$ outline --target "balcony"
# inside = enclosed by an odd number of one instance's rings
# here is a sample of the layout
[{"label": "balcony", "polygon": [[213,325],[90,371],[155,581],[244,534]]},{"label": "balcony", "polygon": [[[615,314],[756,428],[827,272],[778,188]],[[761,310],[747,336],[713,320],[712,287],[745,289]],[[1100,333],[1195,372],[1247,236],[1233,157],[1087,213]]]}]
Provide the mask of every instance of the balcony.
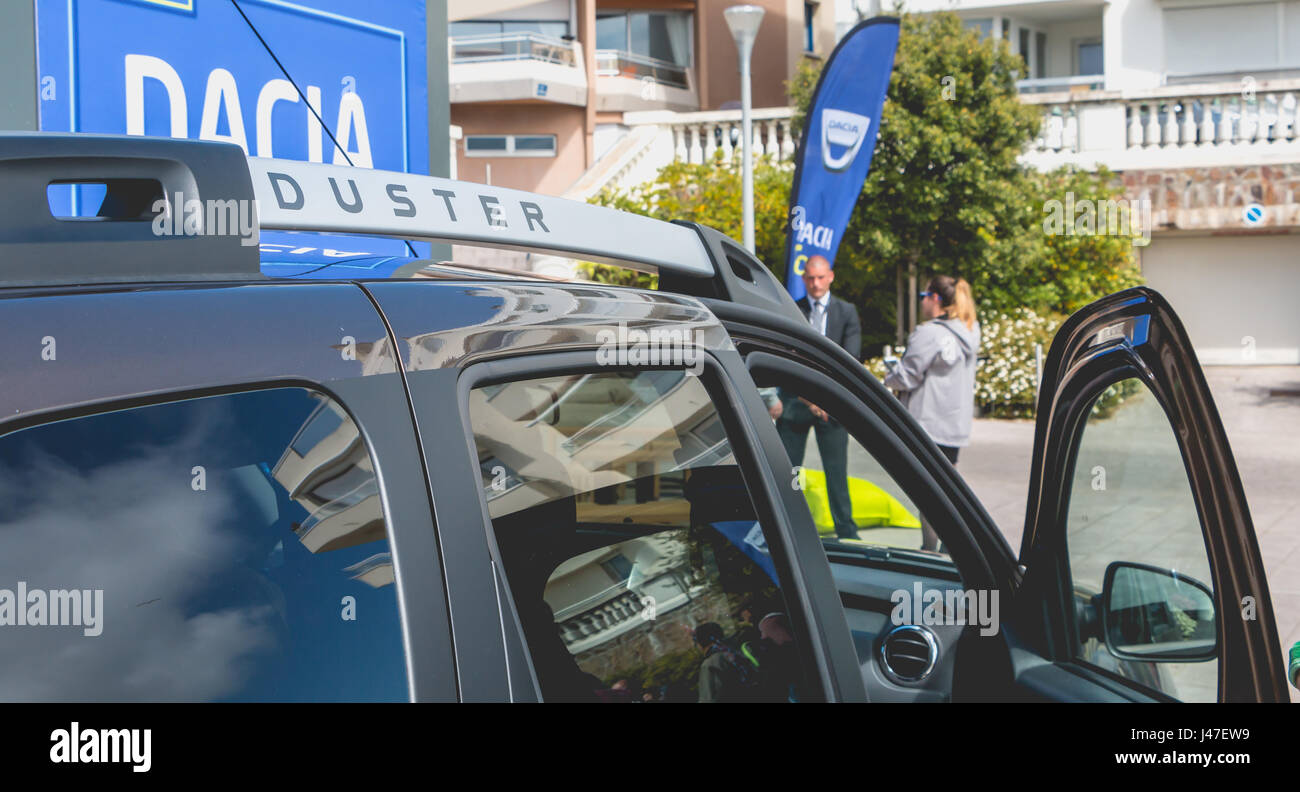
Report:
[{"label": "balcony", "polygon": [[1268,164],[1296,161],[1300,154],[1297,119],[1300,79],[1264,80],[1244,87],[1241,82],[1207,83],[1131,91],[1105,91],[1063,92],[1022,95],[1023,101],[1044,107],[1043,129],[1024,161],[1036,167],[1049,168],[1070,164],[1090,169],[1102,164],[1114,171]]},{"label": "balcony", "polygon": [[1062,77],[1027,79],[1018,81],[1015,85],[1021,94],[1088,91],[1100,90],[1104,88],[1105,76],[1101,74],[1091,74]]},{"label": "balcony", "polygon": [[621,112],[647,110],[670,110],[685,111],[698,109],[699,103],[691,68],[666,61],[620,50],[596,50],[597,110]]},{"label": "balcony", "polygon": [[587,83],[581,48],[576,42],[557,39],[531,32],[450,37],[449,41],[450,73],[450,102],[456,103],[520,101],[529,100],[581,106],[586,104]]}]

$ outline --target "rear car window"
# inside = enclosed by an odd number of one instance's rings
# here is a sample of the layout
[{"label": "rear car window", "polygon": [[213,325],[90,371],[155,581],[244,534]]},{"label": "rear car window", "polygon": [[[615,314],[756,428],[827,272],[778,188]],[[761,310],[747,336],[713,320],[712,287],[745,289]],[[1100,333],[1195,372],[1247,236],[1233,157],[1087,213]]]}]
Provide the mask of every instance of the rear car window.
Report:
[{"label": "rear car window", "polygon": [[303,388],[279,388],[138,407],[30,427],[0,437],[0,700],[130,700],[245,701],[406,700],[408,691],[392,561],[372,460],[353,420],[329,397]]},{"label": "rear car window", "polygon": [[798,701],[810,698],[766,529],[757,518],[715,405],[699,378],[680,371],[641,371],[547,377],[474,389],[470,396],[470,420],[478,450],[484,495],[506,575],[544,700],[596,702]]}]

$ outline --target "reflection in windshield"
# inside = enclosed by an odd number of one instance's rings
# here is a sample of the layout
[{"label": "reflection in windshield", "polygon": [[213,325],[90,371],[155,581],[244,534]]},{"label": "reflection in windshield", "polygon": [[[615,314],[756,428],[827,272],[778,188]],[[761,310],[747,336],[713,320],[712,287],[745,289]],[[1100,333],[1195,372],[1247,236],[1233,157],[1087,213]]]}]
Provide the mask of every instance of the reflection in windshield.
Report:
[{"label": "reflection in windshield", "polygon": [[0,588],[103,590],[102,634],[88,638],[77,627],[11,626],[0,628],[0,700],[277,700],[406,699],[406,681],[391,562],[371,461],[352,421],[331,401],[302,389],[275,389],[131,409],[33,427],[0,438]]}]

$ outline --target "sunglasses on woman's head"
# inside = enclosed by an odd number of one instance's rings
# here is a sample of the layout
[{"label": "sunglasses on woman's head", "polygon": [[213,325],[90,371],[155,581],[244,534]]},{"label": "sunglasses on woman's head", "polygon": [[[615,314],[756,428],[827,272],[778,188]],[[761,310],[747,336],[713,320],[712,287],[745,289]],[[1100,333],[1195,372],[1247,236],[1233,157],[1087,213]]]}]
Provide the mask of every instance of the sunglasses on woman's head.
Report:
[{"label": "sunglasses on woman's head", "polygon": [[918,295],[920,299],[924,299],[935,294],[934,292],[928,291],[921,291]]}]

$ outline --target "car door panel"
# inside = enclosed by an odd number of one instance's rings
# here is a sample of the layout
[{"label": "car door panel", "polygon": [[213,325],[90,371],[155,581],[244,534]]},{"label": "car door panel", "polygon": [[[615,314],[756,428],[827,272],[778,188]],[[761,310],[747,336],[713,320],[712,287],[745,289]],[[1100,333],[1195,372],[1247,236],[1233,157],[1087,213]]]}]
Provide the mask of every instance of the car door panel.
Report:
[{"label": "car door panel", "polygon": [[[1016,681],[1007,694],[1070,700],[1167,700],[1158,690],[1135,690],[1125,679],[1155,672],[1145,664],[1121,663],[1118,671],[1071,666],[1048,671],[1043,658],[1061,659],[1078,603],[1066,589],[1044,592],[1041,580],[1061,581],[1060,565],[1048,552],[1028,553],[1038,530],[1065,516],[1060,496],[1073,469],[1058,465],[1049,469],[1044,460],[1045,437],[1053,438],[1054,459],[1065,459],[1077,450],[1077,425],[1068,425],[1067,416],[1076,422],[1099,390],[1129,375],[1160,385],[1158,391],[1178,420],[1188,468],[1201,507],[1217,524],[1206,531],[1221,612],[1229,613],[1228,604],[1250,596],[1262,614],[1256,623],[1232,624],[1225,638],[1236,647],[1230,662],[1225,658],[1225,699],[1278,698],[1285,696],[1268,593],[1239,479],[1207,388],[1176,316],[1154,291],[1138,290],[1104,300],[1072,317],[1058,336],[1055,355],[1047,369],[1035,448],[1023,559],[1039,574],[1022,582],[1023,568],[1014,562],[1005,541],[981,507],[902,408],[856,361],[797,322],[764,316],[748,308],[709,301],[756,372],[774,373],[769,354],[820,371],[850,389],[860,411],[888,424],[889,431],[921,462],[937,488],[961,510],[985,564],[1000,571],[1009,593],[1006,663]],[[1108,355],[1121,337],[1140,350],[1123,365]],[[821,395],[844,410],[843,394],[828,389]],[[1073,390],[1050,384],[1068,374],[1074,379]],[[1055,407],[1049,406],[1053,392],[1063,397]],[[1057,512],[1048,514],[1049,500]]]},{"label": "car door panel", "polygon": [[[806,511],[792,510],[802,496],[773,474],[769,457],[783,452],[760,397],[717,321],[693,299],[598,287],[559,287],[506,283],[477,286],[421,282],[367,284],[396,335],[408,341],[407,379],[429,474],[444,561],[463,698],[478,700],[528,700],[539,696],[535,678],[521,669],[523,628],[514,609],[509,580],[492,572],[499,555],[476,474],[478,463],[467,411],[469,389],[493,383],[586,371],[610,371],[597,354],[612,323],[599,317],[639,316],[646,322],[665,321],[691,328],[705,358],[707,375],[725,397],[716,403],[728,436],[736,440],[735,449],[765,527],[771,525],[782,537],[781,546],[772,550],[791,571],[800,633],[810,638],[823,697],[833,700],[865,700],[856,655],[825,557]],[[456,298],[458,316],[450,321],[444,313],[429,310],[445,296]]]},{"label": "car door panel", "polygon": [[1213,585],[1219,633],[1218,682],[1220,701],[1286,701],[1285,678],[1267,583],[1241,481],[1214,402],[1179,318],[1159,293],[1139,287],[1103,299],[1074,314],[1058,331],[1045,365],[1038,412],[1022,558],[1027,570],[1024,584],[1027,601],[1041,604],[1040,618],[1025,619],[1026,634],[1035,650],[1064,663],[1074,656],[1076,595],[1072,588],[1065,532],[1084,425],[1097,399],[1107,387],[1128,379],[1143,385],[1168,419],[1199,519]]}]

